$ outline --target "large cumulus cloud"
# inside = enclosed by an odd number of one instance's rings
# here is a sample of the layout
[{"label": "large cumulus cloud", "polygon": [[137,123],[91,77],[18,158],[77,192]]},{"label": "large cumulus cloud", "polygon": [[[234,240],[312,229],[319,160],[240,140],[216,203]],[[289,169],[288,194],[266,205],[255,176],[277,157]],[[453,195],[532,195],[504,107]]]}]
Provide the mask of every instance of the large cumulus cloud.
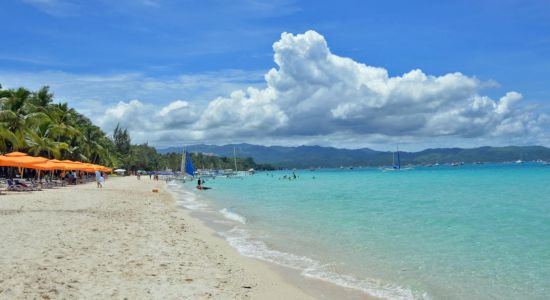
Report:
[{"label": "large cumulus cloud", "polygon": [[406,138],[455,137],[460,139],[491,137],[514,137],[532,134],[545,134],[541,124],[549,122],[546,115],[538,114],[521,104],[522,95],[511,90],[496,100],[482,94],[482,90],[495,85],[457,72],[438,76],[429,75],[417,69],[399,76],[390,76],[385,68],[369,66],[331,53],[325,38],[313,30],[299,35],[283,33],[280,40],[273,44],[274,60],[277,66],[265,74],[265,87],[233,91],[228,97],[219,97],[200,108],[183,101],[174,102],[154,113],[152,106],[135,100],[128,103],[122,102],[107,111],[101,122],[106,125],[132,118],[142,120],[139,130],[153,129],[162,132],[170,131],[174,134],[190,139],[230,139],[239,140],[253,137],[296,138],[310,139],[317,136],[344,136],[370,138]]}]

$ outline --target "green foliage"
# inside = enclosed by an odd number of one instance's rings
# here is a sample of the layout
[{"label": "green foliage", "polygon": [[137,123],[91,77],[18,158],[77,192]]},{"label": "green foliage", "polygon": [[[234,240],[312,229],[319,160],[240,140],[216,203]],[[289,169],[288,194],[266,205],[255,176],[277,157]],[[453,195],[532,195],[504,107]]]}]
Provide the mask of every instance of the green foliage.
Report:
[{"label": "green foliage", "polygon": [[53,96],[48,87],[42,87],[37,91],[33,92],[21,87],[16,89],[4,89],[0,87],[0,151],[4,153],[16,150],[50,158],[75,160],[111,166],[116,166],[117,161],[112,140],[107,137],[104,132],[87,118],[71,108],[65,103],[53,103]]},{"label": "green foliage", "polygon": [[113,138],[116,150],[119,154],[125,156],[129,154],[131,149],[131,141],[130,136],[127,130],[120,127],[120,124],[117,124],[116,128],[114,129]]}]

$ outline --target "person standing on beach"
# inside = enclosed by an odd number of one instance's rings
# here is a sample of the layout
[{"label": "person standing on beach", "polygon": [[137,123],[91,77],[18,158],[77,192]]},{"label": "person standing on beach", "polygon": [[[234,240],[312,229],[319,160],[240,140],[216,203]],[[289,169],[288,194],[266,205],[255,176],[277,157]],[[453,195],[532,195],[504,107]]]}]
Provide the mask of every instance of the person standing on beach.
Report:
[{"label": "person standing on beach", "polygon": [[102,184],[101,183],[102,179],[101,172],[96,170],[95,173],[96,180],[97,186],[97,188],[102,188]]}]

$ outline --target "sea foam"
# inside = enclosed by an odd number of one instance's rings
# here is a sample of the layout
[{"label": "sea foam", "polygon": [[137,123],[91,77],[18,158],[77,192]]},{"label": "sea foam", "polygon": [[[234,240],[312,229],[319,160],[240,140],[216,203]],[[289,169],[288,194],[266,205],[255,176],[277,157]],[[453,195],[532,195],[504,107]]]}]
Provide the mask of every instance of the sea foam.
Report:
[{"label": "sea foam", "polygon": [[376,297],[388,299],[404,300],[413,299],[431,299],[426,293],[416,293],[411,289],[384,282],[369,278],[363,279],[359,279],[351,275],[341,274],[328,270],[328,265],[325,265],[318,261],[307,257],[276,250],[269,247],[262,241],[251,236],[247,230],[239,227],[235,227],[228,231],[220,233],[229,243],[233,247],[237,249],[241,255],[262,260],[280,265],[300,271],[301,275],[305,277],[317,279],[344,287],[361,291]]},{"label": "sea foam", "polygon": [[226,219],[232,220],[242,224],[246,224],[246,218],[234,212],[233,212],[226,208],[223,209],[219,211]]}]

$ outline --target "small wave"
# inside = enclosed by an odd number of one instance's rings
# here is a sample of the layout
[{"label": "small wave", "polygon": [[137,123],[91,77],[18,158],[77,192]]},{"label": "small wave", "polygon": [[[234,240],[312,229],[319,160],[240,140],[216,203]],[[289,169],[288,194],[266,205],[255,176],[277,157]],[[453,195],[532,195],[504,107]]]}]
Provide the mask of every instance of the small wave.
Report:
[{"label": "small wave", "polygon": [[240,223],[242,224],[246,224],[246,220],[245,217],[233,212],[226,208],[223,209],[219,211],[219,212],[223,214],[226,218]]},{"label": "small wave", "polygon": [[179,184],[173,184],[169,183],[167,190],[173,195],[176,200],[176,203],[180,206],[184,207],[191,210],[200,210],[204,209],[208,206],[198,201],[196,195],[192,192],[185,189]]},{"label": "small wave", "polygon": [[252,238],[247,231],[238,227],[234,228],[221,234],[229,243],[233,247],[237,249],[242,255],[259,259],[294,269],[300,271],[302,276],[313,278],[324,281],[344,287],[361,291],[379,298],[404,300],[413,299],[430,299],[428,295],[424,293],[417,293],[410,289],[368,278],[364,279],[359,279],[350,275],[341,274],[328,270],[327,266],[313,259],[306,257],[271,249],[262,241]]}]

